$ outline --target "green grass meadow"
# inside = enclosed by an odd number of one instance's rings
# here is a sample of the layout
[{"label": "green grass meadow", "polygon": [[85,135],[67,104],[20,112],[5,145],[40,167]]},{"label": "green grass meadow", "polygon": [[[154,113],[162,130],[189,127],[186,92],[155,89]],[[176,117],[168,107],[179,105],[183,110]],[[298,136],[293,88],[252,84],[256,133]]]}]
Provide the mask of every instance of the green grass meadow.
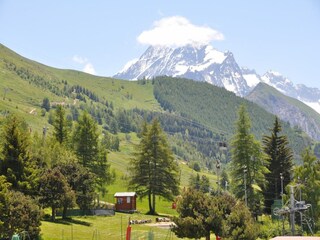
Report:
[{"label": "green grass meadow", "polygon": [[[42,235],[42,239],[47,240],[87,240],[91,239],[96,240],[122,240],[126,239],[126,231],[129,219],[139,220],[146,219],[152,219],[152,223],[155,223],[155,217],[141,214],[130,214],[116,213],[116,215],[107,217],[99,216],[75,217],[68,221],[63,221],[60,219],[55,223],[44,221],[42,223],[41,229]],[[153,234],[155,239],[179,239],[171,232],[169,228],[163,228],[151,226],[147,224],[136,224],[131,226],[131,239],[148,239],[149,234]]]}]

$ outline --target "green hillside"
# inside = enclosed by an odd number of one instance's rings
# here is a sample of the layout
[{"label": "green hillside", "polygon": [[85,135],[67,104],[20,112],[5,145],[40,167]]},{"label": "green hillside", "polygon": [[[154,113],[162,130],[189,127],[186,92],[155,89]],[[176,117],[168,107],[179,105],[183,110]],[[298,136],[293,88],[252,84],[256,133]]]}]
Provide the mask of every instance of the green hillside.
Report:
[{"label": "green hillside", "polygon": [[[125,179],[127,166],[134,150],[134,144],[139,143],[135,133],[130,134],[130,141],[127,140],[127,134],[133,131],[137,132],[140,125],[144,119],[150,120],[154,117],[159,117],[163,124],[176,119],[176,116],[165,114],[155,98],[153,92],[153,84],[149,81],[139,81],[135,82],[95,76],[81,72],[70,70],[63,70],[49,67],[23,57],[19,55],[2,45],[0,45],[0,89],[3,90],[0,99],[0,120],[10,113],[14,113],[23,117],[34,132],[42,132],[43,126],[49,126],[49,135],[50,133],[50,114],[54,109],[47,113],[43,117],[41,105],[44,98],[48,98],[52,105],[56,103],[65,103],[66,108],[70,118],[74,120],[79,114],[79,112],[85,109],[99,122],[101,129],[119,137],[120,141],[120,151],[110,151],[108,159],[117,174],[118,178],[114,186],[111,186],[110,194],[118,189],[126,190]],[[172,136],[170,139],[172,146],[178,151],[185,152],[180,154],[182,159],[200,158],[202,154],[197,151],[193,145],[185,142],[184,140],[178,141]],[[190,176],[193,174],[191,169],[187,168],[182,165],[182,184],[187,186]],[[119,122],[117,132],[111,132],[109,123],[113,121]],[[215,176],[208,176],[214,185],[215,182]],[[79,93],[75,92],[80,88],[82,89]],[[185,128],[180,131],[185,132]],[[124,176],[123,181],[120,179]]]},{"label": "green hillside", "polygon": [[[240,105],[243,104],[247,105],[248,110],[252,123],[252,130],[258,139],[261,139],[264,134],[269,134],[269,130],[274,122],[274,116],[256,104],[243,98],[238,97],[233,93],[221,88],[209,84],[204,82],[197,82],[185,79],[165,77],[159,77],[154,80],[154,92],[157,99],[164,109],[175,114],[194,121],[204,126],[208,129],[216,133],[225,134],[228,140],[234,132],[234,123],[237,118],[237,112]],[[300,152],[307,146],[311,144],[311,139],[302,132],[293,130],[288,122],[282,122],[283,130],[289,137],[291,146],[295,152],[297,158],[299,158]]]},{"label": "green hillside", "polygon": [[[253,131],[259,139],[268,133],[275,117],[261,108],[257,105],[221,88],[206,83],[196,82],[190,80],[165,77],[160,77],[150,81],[128,81],[104,77],[100,77],[73,70],[65,70],[49,67],[22,57],[0,44],[0,88],[2,92],[0,102],[0,114],[2,118],[9,113],[16,113],[22,116],[35,131],[42,131],[43,126],[50,125],[50,112],[44,112],[41,105],[44,98],[48,98],[52,105],[63,102],[67,108],[68,117],[75,121],[81,111],[86,110],[94,117],[101,127],[101,130],[106,131],[115,136],[120,136],[121,142],[121,152],[110,152],[110,161],[117,159],[127,166],[132,150],[132,143],[126,143],[126,137],[121,137],[120,133],[125,134],[138,131],[143,118],[148,121],[155,117],[159,118],[163,128],[168,134],[170,143],[174,152],[179,159],[186,160],[192,165],[193,162],[200,162],[202,166],[214,171],[213,163],[220,153],[219,148],[219,143],[229,140],[233,133],[238,108],[243,102],[247,105],[252,121]],[[284,129],[297,156],[311,141],[302,133],[293,131],[287,123],[283,123]],[[129,151],[123,152],[123,146],[129,146]],[[226,151],[224,158],[228,162],[228,156]]]}]

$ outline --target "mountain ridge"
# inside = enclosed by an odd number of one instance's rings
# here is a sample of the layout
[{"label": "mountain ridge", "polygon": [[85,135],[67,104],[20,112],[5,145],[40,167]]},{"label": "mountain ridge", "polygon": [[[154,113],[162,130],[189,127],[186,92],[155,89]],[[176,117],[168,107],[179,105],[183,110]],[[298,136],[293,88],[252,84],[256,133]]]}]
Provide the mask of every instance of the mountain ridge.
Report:
[{"label": "mountain ridge", "polygon": [[314,139],[320,141],[320,115],[313,109],[295,98],[289,97],[278,91],[273,87],[265,83],[261,82],[245,97],[245,98],[257,104],[271,113],[279,116],[279,118],[290,123],[291,126],[300,128],[310,136]]},{"label": "mountain ridge", "polygon": [[[121,79],[134,80],[145,78],[150,79],[157,76],[168,76],[189,78],[198,81],[205,81],[214,85],[226,88],[226,89],[235,93],[239,96],[243,97],[250,93],[259,82],[263,82],[267,83],[286,95],[298,99],[314,109],[320,114],[320,90],[316,88],[311,88],[301,84],[294,85],[290,80],[279,73],[271,70],[262,75],[257,74],[255,70],[247,68],[239,67],[231,51],[222,52],[215,49],[210,45],[204,45],[195,47],[191,45],[175,48],[169,47],[157,47],[149,46],[147,50],[138,59],[125,66],[127,67],[113,76]],[[149,64],[142,64],[147,60]]]}]

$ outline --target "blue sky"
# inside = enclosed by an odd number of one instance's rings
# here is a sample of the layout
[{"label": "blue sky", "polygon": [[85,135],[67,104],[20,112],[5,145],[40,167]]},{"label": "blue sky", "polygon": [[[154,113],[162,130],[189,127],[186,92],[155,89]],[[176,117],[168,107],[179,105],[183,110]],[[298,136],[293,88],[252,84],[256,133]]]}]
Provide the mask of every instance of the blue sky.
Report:
[{"label": "blue sky", "polygon": [[253,0],[195,1],[175,0],[149,1],[145,0],[125,1],[82,0],[76,1],[57,0],[53,1],[37,0],[0,0],[0,42],[13,50],[26,57],[54,67],[89,71],[104,76],[111,76],[121,69],[129,60],[139,57],[146,49],[150,41],[138,39],[143,32],[154,29],[157,23],[164,19],[182,17],[190,25],[203,29],[214,31],[223,37],[210,37],[211,44],[220,51],[228,50],[234,53],[235,58],[240,66],[244,66],[255,69],[257,73],[262,74],[271,69],[279,72],[295,83],[303,83],[311,87],[320,87],[320,0],[271,0],[259,1]]}]

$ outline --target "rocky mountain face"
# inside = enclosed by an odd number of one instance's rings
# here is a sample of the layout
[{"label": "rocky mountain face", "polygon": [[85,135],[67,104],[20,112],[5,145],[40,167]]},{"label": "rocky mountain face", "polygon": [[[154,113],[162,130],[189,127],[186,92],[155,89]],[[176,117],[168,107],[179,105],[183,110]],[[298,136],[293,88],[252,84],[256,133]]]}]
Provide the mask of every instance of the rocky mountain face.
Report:
[{"label": "rocky mountain face", "polygon": [[254,70],[250,70],[246,68],[242,68],[242,73],[248,84],[251,88],[250,92],[258,83],[262,82],[267,84],[273,87],[285,95],[299,100],[307,105],[312,108],[320,114],[320,90],[316,88],[312,88],[308,87],[303,84],[294,85],[290,80],[279,73],[274,71],[270,71],[266,72],[263,76],[258,75]]},{"label": "rocky mountain face", "polygon": [[253,102],[254,102],[269,112],[274,114],[280,117],[284,121],[289,122],[291,126],[294,126],[299,128],[305,132],[311,137],[319,141],[320,139],[320,115],[315,111],[311,108],[300,101],[294,98],[289,97],[269,85],[265,83],[259,83],[245,98]]},{"label": "rocky mountain face", "polygon": [[167,47],[149,47],[139,59],[132,62],[113,77],[118,78],[132,80],[142,79],[144,77],[148,79],[157,76],[166,75],[176,77],[183,77],[199,81],[205,81],[214,85],[226,88],[228,90],[236,93],[237,95],[242,96],[246,95],[250,89],[242,75],[241,69],[235,60],[231,52],[220,52],[209,45],[203,46],[189,46],[175,48]]}]

